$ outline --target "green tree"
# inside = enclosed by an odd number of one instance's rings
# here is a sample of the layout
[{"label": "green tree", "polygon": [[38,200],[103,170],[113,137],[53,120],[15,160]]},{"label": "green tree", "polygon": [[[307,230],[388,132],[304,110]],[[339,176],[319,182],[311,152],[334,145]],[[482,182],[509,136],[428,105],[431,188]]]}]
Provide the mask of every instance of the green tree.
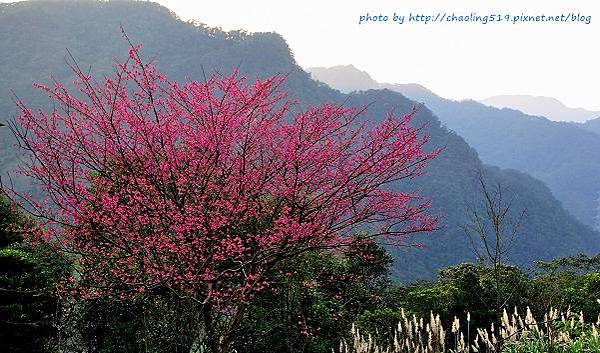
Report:
[{"label": "green tree", "polygon": [[49,341],[56,337],[56,330],[53,324],[57,310],[57,298],[51,294],[55,289],[62,272],[66,270],[65,263],[45,248],[35,248],[26,242],[23,235],[29,228],[33,226],[33,222],[20,213],[6,198],[0,196],[0,352],[48,352]]},{"label": "green tree", "polygon": [[381,304],[380,295],[388,284],[387,276],[391,260],[383,248],[371,241],[356,243],[343,250],[343,254],[335,254],[329,251],[315,251],[306,253],[299,258],[284,262],[275,272],[270,290],[264,292],[252,303],[237,337],[235,347],[238,352],[330,352],[339,345],[339,338],[348,335],[352,324],[362,312],[375,309]]}]

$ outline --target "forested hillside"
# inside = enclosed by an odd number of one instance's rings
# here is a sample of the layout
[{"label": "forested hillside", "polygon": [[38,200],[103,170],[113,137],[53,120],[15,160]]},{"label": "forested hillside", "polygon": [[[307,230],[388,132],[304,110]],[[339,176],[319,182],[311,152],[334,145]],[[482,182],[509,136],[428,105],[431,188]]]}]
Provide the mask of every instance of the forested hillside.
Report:
[{"label": "forested hillside", "polygon": [[[598,210],[598,197],[600,190],[600,180],[596,177],[600,171],[600,160],[597,153],[600,148],[600,136],[589,132],[594,130],[594,121],[584,124],[551,121],[544,117],[527,115],[517,110],[505,108],[499,109],[471,100],[458,101],[442,98],[419,84],[404,84],[378,83],[376,87],[385,88],[399,92],[416,101],[424,103],[442,122],[445,126],[457,133],[476,149],[483,162],[501,167],[519,170],[538,178],[548,186],[556,198],[561,201],[564,207],[581,221],[594,227]],[[331,78],[341,71],[339,66],[329,69],[311,68],[314,77],[335,87],[348,88],[343,77],[355,69],[344,66],[344,74],[336,79]],[[363,77],[362,81],[352,80],[352,88],[356,90],[373,88],[373,81]]]},{"label": "forested hillside", "polygon": [[[546,183],[553,193],[573,215],[586,224],[594,226],[598,208],[598,193],[600,189],[600,180],[596,177],[600,171],[600,160],[597,153],[600,148],[600,140],[599,136],[566,122],[554,122],[542,117],[529,116],[515,110],[489,107],[474,101],[454,101],[441,98],[426,92],[421,95],[415,93],[411,98],[421,100],[438,115],[445,125],[465,138],[468,143],[476,149],[484,162],[506,168],[513,168],[530,174]],[[398,85],[397,89],[402,93],[402,88]]]},{"label": "forested hillside", "polygon": [[[438,268],[475,259],[470,244],[461,227],[467,222],[466,208],[477,203],[480,198],[476,175],[482,169],[491,184],[500,183],[514,199],[513,210],[527,209],[527,215],[511,258],[514,263],[529,266],[535,260],[571,255],[579,252],[592,253],[600,250],[600,235],[565,211],[543,183],[523,173],[483,165],[474,149],[469,146],[461,136],[478,149],[484,161],[506,167],[521,168],[546,181],[568,208],[589,224],[591,218],[597,178],[564,180],[566,171],[584,168],[582,161],[600,148],[600,140],[592,134],[581,134],[577,128],[560,130],[539,118],[525,118],[532,123],[515,126],[515,111],[493,110],[499,116],[489,116],[490,109],[477,103],[450,103],[440,100],[418,108],[418,118],[414,123],[424,126],[423,132],[431,136],[429,148],[441,147],[444,151],[428,167],[426,175],[412,184],[432,201],[433,213],[441,215],[440,230],[428,235],[418,235],[407,240],[407,244],[423,243],[423,249],[409,247],[389,249],[394,256],[393,275],[397,279],[433,278]],[[81,66],[98,75],[110,72],[113,57],[124,57],[128,46],[121,34],[121,25],[133,42],[143,44],[143,55],[156,61],[158,68],[175,80],[187,78],[202,80],[213,73],[229,73],[236,68],[250,77],[262,77],[279,73],[289,75],[285,88],[292,98],[309,105],[330,101],[350,105],[370,105],[366,115],[373,119],[382,118],[389,109],[408,113],[416,103],[391,90],[376,90],[346,95],[314,81],[295,62],[292,53],[282,37],[273,33],[227,32],[181,21],[167,9],[156,4],[143,2],[38,2],[0,4],[0,52],[0,112],[9,119],[15,116],[16,109],[11,99],[11,91],[32,107],[42,106],[46,100],[30,86],[33,81],[47,82],[50,75],[62,82],[69,82],[73,76],[66,70],[65,60],[71,60],[66,48]],[[11,133],[6,127],[0,130],[0,169],[4,173],[15,168],[17,161]],[[590,160],[585,175],[595,176],[596,163]],[[440,115],[446,125],[457,133],[445,129],[429,109]],[[539,154],[540,146],[551,146],[543,156]],[[498,136],[499,125],[509,130]],[[542,132],[539,126],[548,128]]]}]

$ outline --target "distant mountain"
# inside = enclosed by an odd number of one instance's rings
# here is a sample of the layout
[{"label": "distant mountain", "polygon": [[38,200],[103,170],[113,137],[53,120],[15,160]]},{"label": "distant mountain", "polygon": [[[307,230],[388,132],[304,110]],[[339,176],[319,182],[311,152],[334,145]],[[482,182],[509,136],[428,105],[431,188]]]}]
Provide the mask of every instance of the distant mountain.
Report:
[{"label": "distant mountain", "polygon": [[419,84],[413,83],[402,84],[384,83],[380,83],[379,88],[391,90],[397,92],[403,92],[403,94],[411,99],[416,101],[420,103],[424,103],[430,100],[435,99],[440,97],[425,87]]},{"label": "distant mountain", "polygon": [[[387,111],[408,112],[417,103],[392,90],[371,90],[350,94],[343,94],[311,79],[295,62],[289,48],[282,37],[273,33],[226,32],[196,24],[183,22],[167,9],[157,4],[146,2],[84,2],[37,1],[0,5],[0,69],[0,115],[13,117],[16,111],[8,96],[10,88],[32,107],[44,106],[48,99],[31,89],[31,81],[46,81],[51,72],[60,81],[69,82],[71,77],[64,64],[65,48],[69,48],[82,67],[91,66],[92,74],[110,73],[112,56],[124,57],[127,45],[120,36],[119,25],[123,25],[131,39],[143,44],[143,56],[156,59],[158,67],[173,79],[189,78],[202,80],[205,72],[228,73],[237,67],[250,78],[263,77],[277,73],[289,74],[285,89],[296,99],[307,104],[334,102],[350,105],[369,105],[368,119],[382,118]],[[439,268],[475,259],[461,227],[466,222],[465,207],[476,201],[478,194],[475,173],[481,169],[492,183],[501,183],[515,199],[514,211],[527,207],[528,214],[512,258],[515,263],[527,266],[537,259],[549,259],[581,252],[592,253],[600,251],[600,234],[579,222],[565,210],[543,183],[523,173],[483,165],[475,151],[460,136],[444,127],[428,108],[420,107],[414,123],[431,137],[429,148],[444,147],[443,153],[428,166],[426,175],[407,185],[396,185],[408,191],[416,190],[432,200],[433,214],[442,214],[441,229],[429,235],[413,238],[425,245],[425,249],[403,248],[389,248],[394,257],[393,274],[395,279],[404,281],[419,278],[433,278]],[[17,161],[11,133],[3,127],[0,131],[0,172],[13,169]],[[419,86],[411,86],[413,94],[422,90]]]},{"label": "distant mountain", "polygon": [[[539,96],[523,95],[497,95],[479,101],[486,105],[501,109],[506,108],[514,109],[533,116],[542,116],[554,121],[564,121],[581,122],[600,117],[600,111],[592,111],[581,108],[570,108],[555,98]],[[381,83],[376,81],[365,71],[360,70],[350,64],[327,67],[312,67],[307,69],[313,78],[345,93],[370,89],[386,88],[402,92],[408,92],[412,91],[417,95],[429,90],[419,84],[401,84]]]},{"label": "distant mountain", "polygon": [[[508,108],[498,109],[472,100],[456,101],[442,98],[422,86],[414,84],[389,84],[379,83],[377,87],[383,87],[399,92],[416,101],[423,103],[437,115],[445,126],[456,132],[475,148],[484,162],[504,168],[516,169],[530,174],[546,183],[568,211],[590,226],[595,226],[598,213],[598,200],[600,189],[600,134],[591,133],[598,123],[580,124],[561,122],[554,122],[542,117],[527,115],[520,111]],[[315,77],[333,86],[333,81],[327,82],[324,77]]]},{"label": "distant mountain", "polygon": [[438,96],[420,84],[412,83],[405,84],[385,83],[376,82],[366,71],[359,70],[353,64],[348,65],[340,65],[329,67],[315,67],[307,68],[306,71],[310,73],[312,79],[323,83],[334,89],[338,90],[344,93],[349,93],[357,91],[363,91],[371,89],[388,89],[398,92],[403,92],[404,95],[418,102],[423,102],[431,98]]},{"label": "distant mountain", "polygon": [[529,115],[542,116],[554,121],[566,121],[581,122],[595,118],[600,117],[600,111],[591,111],[581,108],[571,108],[566,106],[557,99],[549,97],[525,95],[499,95],[480,100],[481,103],[498,108],[509,108],[517,110]]},{"label": "distant mountain", "polygon": [[366,72],[358,69],[352,65],[339,65],[327,68],[319,67],[308,68],[307,70],[311,75],[313,79],[326,83],[332,87],[339,90],[344,93],[349,93],[355,91],[379,88],[379,84]]}]

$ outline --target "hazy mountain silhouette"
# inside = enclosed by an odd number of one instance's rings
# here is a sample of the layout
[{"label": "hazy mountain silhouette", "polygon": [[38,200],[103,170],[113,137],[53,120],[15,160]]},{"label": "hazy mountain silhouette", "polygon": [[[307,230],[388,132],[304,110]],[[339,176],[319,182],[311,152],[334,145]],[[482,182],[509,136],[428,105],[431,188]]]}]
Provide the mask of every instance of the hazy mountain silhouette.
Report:
[{"label": "hazy mountain silhouette", "polygon": [[528,115],[542,116],[554,121],[564,121],[583,122],[595,118],[600,117],[600,112],[587,110],[582,108],[572,108],[568,107],[558,100],[550,97],[525,95],[499,95],[480,100],[481,103],[498,108],[509,108],[519,110]]},{"label": "hazy mountain silhouette", "polygon": [[322,68],[318,67],[306,69],[314,79],[319,78],[318,80],[328,84],[344,93],[349,93],[353,91],[379,88],[379,84],[374,80],[371,77],[367,72],[359,70],[352,65],[340,65],[327,68]]},{"label": "hazy mountain silhouette", "polygon": [[[119,28],[121,23],[132,40],[143,44],[143,56],[156,59],[157,67],[172,79],[203,79],[205,73],[215,72],[228,73],[237,68],[251,78],[281,73],[289,75],[285,88],[294,99],[312,105],[327,101],[353,105],[370,105],[367,115],[369,119],[380,119],[391,109],[408,113],[416,103],[392,90],[373,90],[347,95],[314,81],[296,63],[284,39],[275,33],[227,32],[181,21],[169,10],[157,4],[145,2],[83,2],[37,1],[0,5],[0,50],[3,54],[0,60],[0,113],[4,116],[14,116],[16,110],[10,101],[9,90],[13,89],[19,97],[33,107],[44,106],[48,99],[31,88],[31,81],[46,82],[51,73],[60,81],[68,83],[72,77],[65,67],[65,48],[69,48],[82,67],[91,66],[91,74],[98,75],[111,73],[112,57],[125,57],[127,45],[121,37]],[[475,151],[460,136],[444,127],[428,108],[421,106],[415,122],[431,137],[429,148],[444,147],[444,152],[428,166],[427,174],[410,184],[397,185],[408,191],[416,190],[433,201],[433,214],[442,214],[441,229],[430,235],[413,238],[425,245],[425,249],[403,248],[389,249],[395,259],[393,271],[396,279],[432,278],[438,268],[474,259],[469,242],[460,227],[466,222],[465,206],[474,202],[478,195],[475,172],[483,170],[491,183],[501,183],[514,198],[514,211],[528,208],[528,214],[511,260],[518,264],[531,265],[534,260],[564,256],[580,252],[592,253],[600,250],[600,235],[578,221],[566,211],[542,182],[520,172],[483,165]],[[7,128],[0,130],[0,170],[4,171],[15,168],[17,151],[12,147],[13,139]],[[414,97],[418,91],[427,96],[418,86],[411,86]]]},{"label": "hazy mountain silhouette", "polygon": [[[494,108],[472,100],[456,101],[442,98],[422,86],[414,84],[387,84],[379,83],[377,87],[384,87],[401,93],[412,99],[423,103],[433,111],[448,128],[455,131],[476,149],[484,162],[506,168],[511,168],[526,172],[546,183],[555,195],[571,213],[588,225],[595,225],[598,208],[598,195],[600,191],[600,135],[592,133],[594,123],[586,124],[575,124],[563,122],[554,122],[542,117],[527,115],[520,111],[506,108],[502,109]],[[326,82],[324,77],[316,78],[333,86],[334,81]],[[325,68],[318,72],[326,72]]]},{"label": "hazy mountain silhouette", "polygon": [[[553,121],[562,121],[581,122],[600,117],[600,112],[587,110],[582,108],[570,108],[555,98],[549,97],[525,95],[497,95],[479,101],[486,105],[501,109],[508,108],[520,111],[528,115],[545,117]],[[345,93],[369,89],[386,88],[402,92],[412,92],[416,96],[426,92],[433,93],[421,85],[413,83],[405,84],[381,83],[376,81],[367,73],[350,64],[327,67],[313,67],[305,69],[311,74],[312,78],[327,84],[331,87]]]}]

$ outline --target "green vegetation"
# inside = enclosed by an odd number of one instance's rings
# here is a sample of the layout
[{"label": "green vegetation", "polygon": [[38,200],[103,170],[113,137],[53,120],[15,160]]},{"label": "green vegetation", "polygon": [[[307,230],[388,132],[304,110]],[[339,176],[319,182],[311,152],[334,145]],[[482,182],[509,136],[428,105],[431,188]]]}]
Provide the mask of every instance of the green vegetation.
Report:
[{"label": "green vegetation", "polygon": [[[315,251],[283,263],[272,272],[272,285],[254,298],[238,332],[234,346],[237,352],[329,352],[339,349],[341,339],[344,352],[375,352],[356,348],[354,344],[364,345],[372,334],[372,344],[382,347],[392,344],[400,323],[404,325],[417,320],[411,327],[427,337],[426,331],[435,325],[439,342],[449,352],[464,349],[468,340],[473,344],[479,328],[488,328],[500,320],[507,326],[506,321],[496,310],[494,300],[498,293],[503,298],[502,311],[516,309],[522,314],[531,309],[527,317],[537,318],[540,332],[534,331],[506,339],[502,352],[546,352],[550,344],[556,352],[593,352],[598,347],[597,326],[591,326],[600,315],[600,275],[597,257],[579,256],[540,263],[536,273],[528,274],[513,266],[501,265],[501,286],[496,285],[493,268],[478,264],[464,264],[443,269],[435,282],[416,282],[406,287],[389,281],[390,256],[374,242],[351,245],[338,255],[327,251]],[[68,267],[65,262],[41,248],[28,245],[20,234],[35,225],[4,200],[1,204],[2,223],[0,258],[3,266],[0,275],[0,335],[2,352],[55,352],[67,350],[71,352],[194,352],[196,327],[203,325],[190,309],[199,303],[174,295],[166,289],[157,288],[130,299],[107,298],[75,302],[58,301],[51,293]],[[551,313],[555,316],[550,340],[543,323]],[[457,325],[462,325],[463,337],[448,330]],[[486,344],[481,330],[480,353]],[[417,323],[420,317],[426,318],[425,324]],[[512,325],[520,320],[509,319]],[[448,331],[439,336],[443,327]]]},{"label": "green vegetation", "polygon": [[51,293],[55,291],[59,279],[66,269],[65,262],[44,247],[33,247],[25,241],[23,234],[33,223],[23,215],[16,211],[16,207],[0,196],[0,352],[46,352],[46,346],[48,341],[56,338],[57,332],[54,323],[55,314],[57,309],[57,298]]}]

